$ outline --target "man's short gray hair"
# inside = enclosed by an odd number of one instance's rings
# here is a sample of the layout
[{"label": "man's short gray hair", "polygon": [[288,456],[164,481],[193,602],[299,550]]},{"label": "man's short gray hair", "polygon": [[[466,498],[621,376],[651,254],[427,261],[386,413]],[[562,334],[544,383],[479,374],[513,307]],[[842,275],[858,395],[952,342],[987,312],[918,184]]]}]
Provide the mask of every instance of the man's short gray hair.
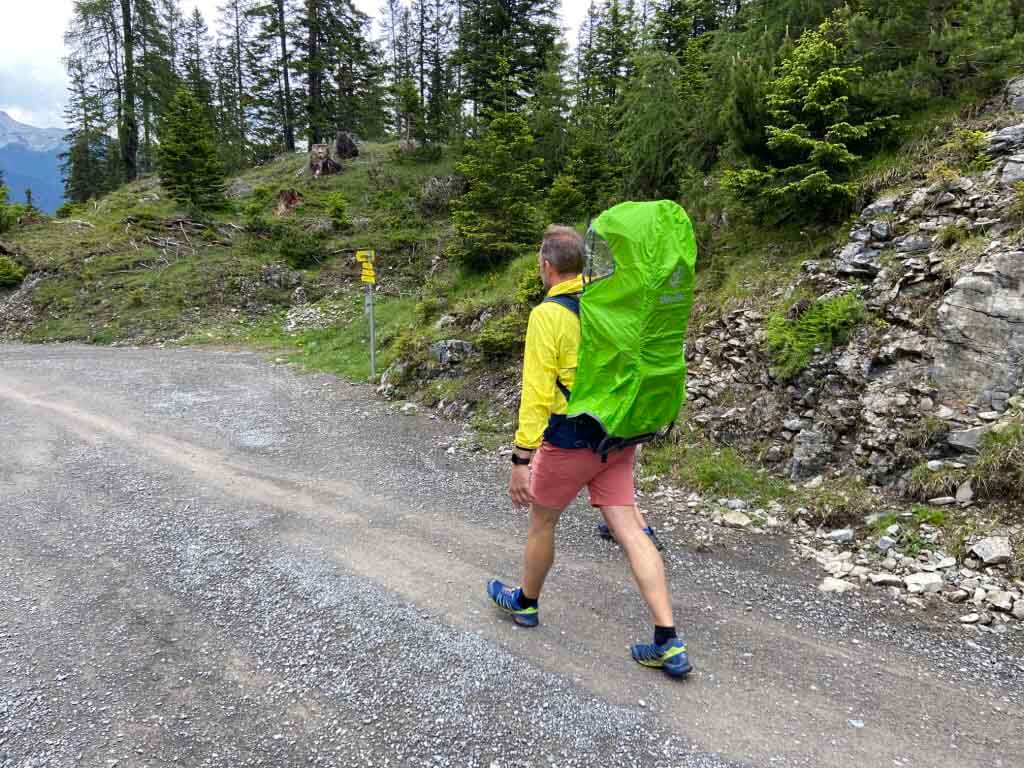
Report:
[{"label": "man's short gray hair", "polygon": [[574,229],[570,227],[557,225],[551,225],[544,232],[540,253],[542,259],[548,261],[559,274],[568,275],[580,274],[583,270],[585,261],[585,249],[584,238]]}]

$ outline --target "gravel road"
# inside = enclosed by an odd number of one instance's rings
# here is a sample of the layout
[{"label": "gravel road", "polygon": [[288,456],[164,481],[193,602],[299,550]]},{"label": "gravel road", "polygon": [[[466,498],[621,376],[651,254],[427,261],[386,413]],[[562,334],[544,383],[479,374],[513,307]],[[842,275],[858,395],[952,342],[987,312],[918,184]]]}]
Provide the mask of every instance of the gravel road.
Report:
[{"label": "gravel road", "polygon": [[516,578],[525,522],[503,495],[506,465],[488,457],[449,456],[440,446],[457,428],[377,402],[368,388],[267,363],[257,354],[236,351],[0,346],[0,766],[537,766],[958,766],[1020,766],[1024,747],[1024,632],[986,638],[933,617],[892,615],[876,591],[829,597],[815,591],[815,574],[793,567],[785,540],[738,535],[731,545],[700,553],[675,540],[667,559],[678,611],[698,671],[682,683],[634,665],[626,647],[650,631],[620,551],[592,535],[594,515],[580,506],[568,512],[559,531],[559,555],[536,631],[515,628],[489,608],[483,590],[488,577]]}]

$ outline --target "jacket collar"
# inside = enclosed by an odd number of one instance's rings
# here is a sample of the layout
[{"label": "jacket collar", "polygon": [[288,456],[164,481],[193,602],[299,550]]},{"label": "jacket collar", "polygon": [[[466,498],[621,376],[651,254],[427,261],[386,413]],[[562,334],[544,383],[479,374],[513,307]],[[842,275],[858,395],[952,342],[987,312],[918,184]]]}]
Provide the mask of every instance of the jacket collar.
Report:
[{"label": "jacket collar", "polygon": [[547,297],[577,293],[581,293],[583,289],[583,279],[582,275],[578,275],[571,279],[553,286],[547,293]]}]

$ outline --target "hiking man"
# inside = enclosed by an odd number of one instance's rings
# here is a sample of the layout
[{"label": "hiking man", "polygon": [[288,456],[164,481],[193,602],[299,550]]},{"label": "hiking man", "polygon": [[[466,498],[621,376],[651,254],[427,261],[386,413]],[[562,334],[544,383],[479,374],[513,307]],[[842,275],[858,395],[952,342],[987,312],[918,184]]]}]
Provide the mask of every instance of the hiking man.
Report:
[{"label": "hiking man", "polygon": [[515,439],[509,493],[515,505],[530,508],[522,587],[510,587],[495,579],[486,588],[492,601],[522,627],[536,627],[539,622],[538,601],[547,575],[553,563],[555,529],[562,512],[586,485],[592,505],[600,510],[613,536],[625,550],[641,593],[653,616],[654,642],[632,646],[632,656],[639,664],[663,669],[669,676],[682,677],[692,670],[685,645],[676,633],[663,559],[645,531],[643,521],[636,507],[633,473],[635,448],[630,447],[602,456],[575,440],[566,420],[567,396],[574,384],[581,333],[578,311],[571,309],[583,289],[584,239],[572,228],[551,225],[545,232],[538,256],[539,269],[548,297],[530,313],[525,349],[519,427]]}]

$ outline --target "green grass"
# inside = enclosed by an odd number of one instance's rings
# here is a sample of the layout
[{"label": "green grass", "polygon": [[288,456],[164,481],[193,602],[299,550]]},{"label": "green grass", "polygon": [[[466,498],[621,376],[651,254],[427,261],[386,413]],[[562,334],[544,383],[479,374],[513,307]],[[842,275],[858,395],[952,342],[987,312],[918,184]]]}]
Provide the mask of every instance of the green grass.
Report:
[{"label": "green grass", "polygon": [[761,504],[787,498],[790,492],[786,483],[764,470],[757,469],[738,452],[731,448],[714,446],[693,432],[684,433],[680,430],[664,440],[653,443],[642,450],[640,456],[640,475],[657,475],[664,481],[683,488],[725,497],[739,497]]},{"label": "green grass", "polygon": [[865,319],[865,305],[857,292],[850,292],[832,298],[815,301],[792,317],[793,308],[790,303],[785,304],[770,317],[765,329],[767,346],[773,354],[775,374],[784,380],[790,380],[806,368],[816,354],[824,354],[845,343],[851,331]]},{"label": "green grass", "polygon": [[[184,230],[177,220],[189,218],[166,198],[153,176],[123,187],[95,203],[74,207],[71,219],[51,220],[14,229],[7,238],[30,268],[50,273],[33,297],[38,320],[25,334],[30,341],[77,340],[101,343],[123,339],[142,341],[195,337],[221,336],[243,315],[248,326],[258,327],[262,316],[290,303],[291,286],[276,288],[261,278],[264,265],[285,262],[300,268],[301,282],[311,300],[349,290],[356,279],[350,249],[368,247],[376,249],[383,294],[404,300],[419,290],[429,261],[439,253],[448,225],[445,217],[428,216],[419,208],[420,191],[425,178],[452,173],[452,160],[400,166],[389,162],[391,146],[370,144],[341,174],[315,179],[301,173],[306,161],[304,155],[287,155],[231,179],[229,207]],[[355,371],[359,367],[340,361],[356,357],[357,342],[323,333],[311,338],[281,340],[280,344],[310,344],[309,363]],[[273,213],[281,189],[296,189],[303,202],[281,218]],[[262,224],[254,230],[245,227],[255,219]],[[353,340],[363,333],[361,326],[353,328]],[[384,308],[385,334],[390,321]],[[237,327],[229,335],[241,337]]]}]

